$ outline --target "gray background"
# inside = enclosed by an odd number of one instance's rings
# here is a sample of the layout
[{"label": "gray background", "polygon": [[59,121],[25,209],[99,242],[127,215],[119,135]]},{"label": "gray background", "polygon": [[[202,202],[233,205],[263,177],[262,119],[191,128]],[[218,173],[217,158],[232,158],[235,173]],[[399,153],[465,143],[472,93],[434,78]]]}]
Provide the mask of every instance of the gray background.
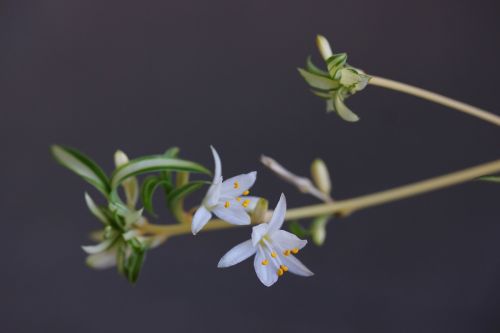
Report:
[{"label": "gray background", "polygon": [[[367,1],[166,1],[3,0],[0,4],[0,111],[2,164],[2,265],[0,279],[0,332],[319,332],[500,332],[500,259],[499,186],[477,182],[364,211],[330,224],[325,247],[308,246],[299,256],[317,275],[308,279],[288,275],[272,288],[264,288],[256,278],[250,260],[224,272],[215,267],[224,252],[249,236],[249,228],[175,238],[149,254],[140,282],[133,288],[113,270],[98,272],[86,268],[80,245],[87,242],[87,233],[100,226],[86,210],[82,195],[90,186],[54,163],[47,148],[54,142],[74,146],[89,154],[110,171],[113,152],[120,147],[132,157],[161,152],[171,145],[181,145],[184,156],[213,167],[208,145],[215,144],[222,156],[226,175],[257,169],[260,176],[253,192],[266,195],[274,205],[283,190],[291,207],[315,202],[275,178],[257,162],[261,152],[276,158],[300,174],[307,174],[311,159],[321,156],[328,162],[333,176],[335,198],[346,198],[449,172],[499,158],[499,129],[478,120],[414,98],[372,87],[347,101],[363,120],[352,125],[324,112],[323,102],[311,95],[296,71],[310,53],[318,59],[314,44],[315,33],[328,35],[336,50],[349,52],[350,63],[372,73],[422,86],[498,112],[499,6],[497,1]],[[161,224],[170,221],[167,212],[162,211]]]}]

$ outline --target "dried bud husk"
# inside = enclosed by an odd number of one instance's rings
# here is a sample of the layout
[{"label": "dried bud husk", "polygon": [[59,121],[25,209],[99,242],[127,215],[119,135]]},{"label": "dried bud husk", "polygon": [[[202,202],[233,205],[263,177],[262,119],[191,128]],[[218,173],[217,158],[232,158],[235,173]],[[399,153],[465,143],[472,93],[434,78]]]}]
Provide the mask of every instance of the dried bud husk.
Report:
[{"label": "dried bud husk", "polygon": [[331,191],[331,182],[329,172],[326,165],[323,160],[318,158],[313,161],[311,165],[311,175],[314,182],[318,189],[325,194],[329,195]]}]

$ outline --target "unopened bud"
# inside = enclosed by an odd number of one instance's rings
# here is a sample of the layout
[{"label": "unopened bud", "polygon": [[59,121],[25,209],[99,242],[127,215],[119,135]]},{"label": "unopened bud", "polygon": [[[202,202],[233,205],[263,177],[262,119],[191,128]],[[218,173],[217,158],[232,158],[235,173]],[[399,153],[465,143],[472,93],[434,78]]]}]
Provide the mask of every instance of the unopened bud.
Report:
[{"label": "unopened bud", "polygon": [[129,162],[129,158],[128,157],[123,151],[119,150],[117,150],[114,155],[114,158],[115,164],[117,168]]},{"label": "unopened bud", "polygon": [[329,195],[331,191],[331,182],[329,172],[323,160],[319,159],[315,159],[311,165],[311,175],[314,182],[318,189],[325,194]]},{"label": "unopened bud", "polygon": [[265,222],[266,215],[268,211],[268,200],[267,200],[263,198],[259,198],[256,204],[251,213],[251,217],[252,223],[260,223]]},{"label": "unopened bud", "polygon": [[321,35],[317,35],[316,39],[316,43],[318,48],[321,55],[325,61],[331,57],[333,56],[333,54],[332,50],[328,41],[325,37]]},{"label": "unopened bud", "polygon": [[326,237],[326,226],[329,219],[329,217],[327,216],[321,216],[314,219],[312,223],[310,229],[311,237],[314,243],[319,246],[323,245],[325,241]]}]

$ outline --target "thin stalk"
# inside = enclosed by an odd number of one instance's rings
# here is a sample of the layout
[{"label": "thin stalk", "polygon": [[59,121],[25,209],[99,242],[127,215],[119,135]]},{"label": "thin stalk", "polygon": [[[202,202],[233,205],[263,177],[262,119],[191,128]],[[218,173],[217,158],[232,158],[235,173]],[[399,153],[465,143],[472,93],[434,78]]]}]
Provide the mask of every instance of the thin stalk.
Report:
[{"label": "thin stalk", "polygon": [[[366,208],[388,203],[455,185],[476,179],[481,176],[500,172],[500,159],[498,160],[445,175],[383,191],[361,196],[355,198],[297,208],[289,209],[286,215],[286,220],[290,220],[335,214],[349,214]],[[150,224],[146,224],[140,228],[143,233],[158,234],[162,234],[168,237],[190,233],[190,224],[156,225]],[[234,226],[220,220],[213,220],[206,225],[203,231],[226,229]],[[272,212],[268,211],[266,220],[268,220]]]},{"label": "thin stalk", "polygon": [[401,92],[431,101],[462,112],[478,118],[500,127],[500,117],[494,114],[476,107],[444,96],[427,90],[393,80],[375,76],[371,76],[369,84]]}]

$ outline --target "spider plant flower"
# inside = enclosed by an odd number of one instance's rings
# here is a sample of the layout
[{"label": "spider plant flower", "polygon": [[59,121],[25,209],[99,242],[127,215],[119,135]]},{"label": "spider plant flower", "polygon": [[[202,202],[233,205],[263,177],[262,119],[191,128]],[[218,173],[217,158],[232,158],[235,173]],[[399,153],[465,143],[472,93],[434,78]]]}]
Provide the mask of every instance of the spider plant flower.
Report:
[{"label": "spider plant flower", "polygon": [[255,254],[254,267],[259,280],[266,286],[271,286],[286,272],[290,272],[298,275],[308,277],[314,274],[294,256],[307,244],[307,240],[302,240],[293,234],[281,229],[284,221],[286,210],[286,200],[284,195],[282,194],[278,203],[269,222],[260,224],[252,228],[251,239],[237,245],[227,252],[220,260],[218,264],[219,269],[235,265]]},{"label": "spider plant flower", "polygon": [[244,197],[249,194],[249,190],[255,182],[256,178],[256,171],[236,176],[223,181],[220,157],[215,149],[211,147],[212,152],[215,163],[215,169],[213,181],[201,205],[197,210],[193,217],[192,224],[192,233],[197,234],[208,222],[212,217],[213,213],[219,218],[231,224],[238,225],[247,225],[252,222],[247,210],[254,200]]}]

